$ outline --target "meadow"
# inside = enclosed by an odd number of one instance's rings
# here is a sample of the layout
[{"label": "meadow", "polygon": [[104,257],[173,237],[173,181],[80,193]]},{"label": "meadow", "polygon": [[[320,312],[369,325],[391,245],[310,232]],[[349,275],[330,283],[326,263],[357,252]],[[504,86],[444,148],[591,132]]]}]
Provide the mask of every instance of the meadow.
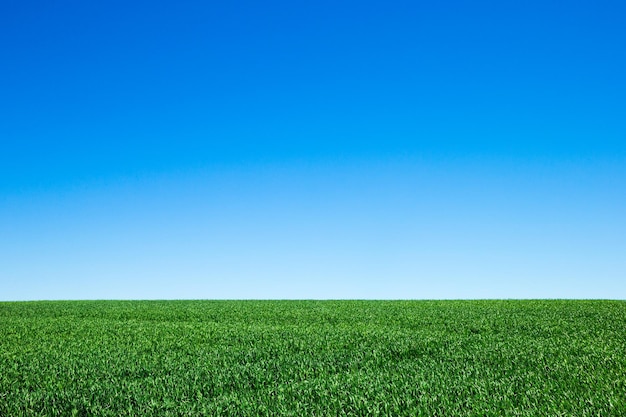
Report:
[{"label": "meadow", "polygon": [[0,303],[0,416],[378,416],[626,416],[626,301],[524,300],[483,301],[61,301]]}]

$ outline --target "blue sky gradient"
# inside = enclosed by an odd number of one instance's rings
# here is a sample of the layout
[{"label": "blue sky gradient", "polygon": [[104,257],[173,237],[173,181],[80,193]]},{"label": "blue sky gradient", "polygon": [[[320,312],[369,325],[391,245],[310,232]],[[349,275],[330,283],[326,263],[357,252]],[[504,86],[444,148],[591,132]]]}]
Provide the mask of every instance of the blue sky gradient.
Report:
[{"label": "blue sky gradient", "polygon": [[65,299],[288,298],[626,298],[626,35],[624,2],[362,2],[108,2],[104,3],[5,1],[0,6],[0,98],[0,300]]}]

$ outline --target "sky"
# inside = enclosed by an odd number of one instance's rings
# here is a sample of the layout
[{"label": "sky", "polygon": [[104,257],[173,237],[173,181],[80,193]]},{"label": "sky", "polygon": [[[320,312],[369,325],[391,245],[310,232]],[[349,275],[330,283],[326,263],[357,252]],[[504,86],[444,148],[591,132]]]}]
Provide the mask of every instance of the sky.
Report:
[{"label": "sky", "polygon": [[175,1],[108,1],[104,2],[4,0],[0,10],[0,300],[81,299],[345,299],[626,298],[626,50],[626,3],[619,1],[383,1]]}]

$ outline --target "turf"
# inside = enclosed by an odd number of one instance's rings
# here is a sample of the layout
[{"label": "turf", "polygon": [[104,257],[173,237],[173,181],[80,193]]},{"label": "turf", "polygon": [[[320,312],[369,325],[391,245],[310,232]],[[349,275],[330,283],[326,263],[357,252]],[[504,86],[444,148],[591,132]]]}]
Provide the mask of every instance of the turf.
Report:
[{"label": "turf", "polygon": [[620,301],[487,301],[80,301],[0,303],[0,416],[221,416],[327,416],[349,415],[438,416],[626,416],[626,302]]}]

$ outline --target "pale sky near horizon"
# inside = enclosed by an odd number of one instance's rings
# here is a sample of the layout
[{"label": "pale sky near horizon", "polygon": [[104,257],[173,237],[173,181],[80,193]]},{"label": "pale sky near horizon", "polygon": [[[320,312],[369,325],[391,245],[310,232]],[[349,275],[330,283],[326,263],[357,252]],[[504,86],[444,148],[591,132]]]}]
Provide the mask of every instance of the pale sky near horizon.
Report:
[{"label": "pale sky near horizon", "polygon": [[105,3],[9,1],[0,5],[0,168],[0,300],[79,299],[273,299],[626,298],[626,31],[622,22],[626,6],[619,1],[525,2],[323,2],[109,2]]}]

